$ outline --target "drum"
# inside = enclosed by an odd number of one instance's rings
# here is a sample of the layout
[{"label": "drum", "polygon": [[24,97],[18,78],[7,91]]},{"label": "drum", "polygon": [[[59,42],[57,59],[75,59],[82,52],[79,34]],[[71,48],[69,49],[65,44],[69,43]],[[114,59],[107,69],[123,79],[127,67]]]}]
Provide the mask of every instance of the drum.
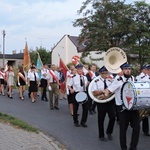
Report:
[{"label": "drum", "polygon": [[79,103],[84,104],[88,99],[87,98],[87,94],[84,92],[78,92],[75,97],[76,101]]},{"label": "drum", "polygon": [[150,108],[150,82],[129,82],[129,81],[124,83],[121,89],[121,98],[123,102],[124,107],[128,110],[139,110],[146,109]]}]

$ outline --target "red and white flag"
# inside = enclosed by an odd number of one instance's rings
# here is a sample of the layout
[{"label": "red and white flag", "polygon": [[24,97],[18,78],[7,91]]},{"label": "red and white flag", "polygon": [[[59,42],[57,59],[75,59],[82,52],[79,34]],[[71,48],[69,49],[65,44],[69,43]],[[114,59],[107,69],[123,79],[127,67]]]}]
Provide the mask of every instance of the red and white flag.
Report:
[{"label": "red and white flag", "polygon": [[[65,79],[66,79],[66,75],[68,70],[69,70],[62,60],[60,57],[60,59],[59,66],[60,70],[63,74]],[[60,82],[60,88],[61,92],[65,93],[66,91],[66,82]]]}]

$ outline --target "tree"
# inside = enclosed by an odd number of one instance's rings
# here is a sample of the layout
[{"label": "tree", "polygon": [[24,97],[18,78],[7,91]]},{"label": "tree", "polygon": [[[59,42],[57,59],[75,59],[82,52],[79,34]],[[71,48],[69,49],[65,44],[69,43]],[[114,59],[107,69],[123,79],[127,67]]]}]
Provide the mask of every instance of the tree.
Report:
[{"label": "tree", "polygon": [[38,57],[37,52],[38,52],[40,56],[43,63],[44,65],[44,63],[49,64],[50,64],[51,60],[49,59],[51,59],[51,55],[49,51],[48,51],[44,48],[40,48],[42,47],[38,48],[37,46],[36,50],[30,50],[30,52],[31,62],[36,64],[37,58]]},{"label": "tree", "polygon": [[129,13],[132,8],[131,5],[124,4],[124,1],[119,1],[115,2],[111,1],[105,1],[101,2],[97,0],[87,0],[83,5],[79,11],[80,15],[87,6],[87,4],[92,3],[92,8],[91,10],[87,9],[85,13],[83,13],[83,18],[80,18],[75,21],[73,25],[82,27],[80,37],[79,35],[80,42],[86,41],[86,44],[85,51],[97,50],[100,51],[106,51],[108,48],[116,46],[123,47],[126,43],[125,38],[127,35],[129,31],[130,25],[132,24],[132,20],[131,15],[133,15]]},{"label": "tree", "polygon": [[146,63],[148,63],[150,62],[149,58],[150,60],[150,18],[149,20],[150,5],[146,4],[143,0],[143,2],[135,2],[135,5],[133,6],[134,10],[134,16],[133,20],[134,20],[132,27],[132,31],[130,37],[128,37],[128,42],[131,43],[130,48],[133,51],[131,52],[139,55],[139,61],[138,59],[140,66],[141,66]]},{"label": "tree", "polygon": [[[137,33],[141,40],[140,41],[140,47],[143,46],[148,49],[149,42],[148,21],[148,16],[147,16],[149,13],[148,9],[148,5],[144,2],[138,3],[138,2],[133,5],[129,4],[125,4],[125,1],[117,0],[118,1],[110,0],[105,0],[101,1],[97,0],[86,0],[81,7],[79,11],[78,10],[79,15],[83,14],[82,18],[76,19],[74,23],[72,24],[76,27],[81,27],[81,32],[79,36],[79,42],[82,43],[84,42],[86,46],[85,47],[83,52],[85,56],[89,51],[97,50],[98,51],[105,51],[111,47],[115,47],[115,46],[128,50],[127,52],[130,53],[134,51],[136,48],[136,52],[139,52],[139,57],[144,58],[142,55],[144,55],[148,53],[143,53],[142,48],[140,52],[139,50],[139,46],[138,44],[139,38],[137,38]],[[138,30],[141,28],[142,26],[142,30]],[[88,6],[91,5],[91,7]],[[141,9],[144,8],[144,10]],[[139,35],[140,32],[140,37]]]}]

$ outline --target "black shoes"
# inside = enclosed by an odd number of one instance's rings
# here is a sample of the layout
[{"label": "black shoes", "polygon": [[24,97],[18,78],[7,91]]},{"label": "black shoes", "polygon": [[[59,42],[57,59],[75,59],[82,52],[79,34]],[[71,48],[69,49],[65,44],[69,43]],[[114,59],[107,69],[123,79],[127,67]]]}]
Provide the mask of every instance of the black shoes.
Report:
[{"label": "black shoes", "polygon": [[81,126],[84,127],[89,127],[85,124],[87,123],[81,123]]},{"label": "black shoes", "polygon": [[148,133],[144,133],[145,136],[150,136],[150,134]]},{"label": "black shoes", "polygon": [[113,139],[111,134],[107,133],[106,133],[108,137],[108,138],[111,142]]},{"label": "black shoes", "polygon": [[52,107],[49,109],[54,110],[54,108]]},{"label": "black shoes", "polygon": [[48,101],[47,97],[46,99],[43,98],[40,100],[48,102]]},{"label": "black shoes", "polygon": [[99,141],[105,142],[108,140],[104,137],[98,138],[101,140]]},{"label": "black shoes", "polygon": [[80,127],[80,124],[78,123],[74,123],[74,126],[79,127]]},{"label": "black shoes", "polygon": [[93,115],[93,112],[91,111],[88,112],[90,113],[88,114]]},{"label": "black shoes", "polygon": [[59,108],[55,106],[53,107],[57,110],[59,110]]},{"label": "black shoes", "polygon": [[28,97],[31,98],[30,95],[32,93],[28,93]]}]

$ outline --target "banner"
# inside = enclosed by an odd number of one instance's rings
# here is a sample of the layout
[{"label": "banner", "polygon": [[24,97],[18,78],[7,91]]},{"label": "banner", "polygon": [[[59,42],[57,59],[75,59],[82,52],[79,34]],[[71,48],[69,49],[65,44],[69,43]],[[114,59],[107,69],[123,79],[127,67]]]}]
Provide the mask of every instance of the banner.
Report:
[{"label": "banner", "polygon": [[40,80],[41,78],[41,69],[43,68],[43,64],[40,57],[39,53],[37,52],[38,55],[36,67],[37,67],[37,71],[39,78]]},{"label": "banner", "polygon": [[[64,75],[64,79],[66,79],[66,75],[68,70],[69,70],[62,60],[60,57],[60,59],[59,66],[60,70],[63,74]],[[66,82],[65,81],[63,82],[62,83],[60,79],[60,88],[61,92],[65,93],[66,91]]]},{"label": "banner", "polygon": [[23,67],[25,71],[28,71],[31,65],[30,55],[29,54],[27,42],[26,41],[24,52],[23,66]]}]

